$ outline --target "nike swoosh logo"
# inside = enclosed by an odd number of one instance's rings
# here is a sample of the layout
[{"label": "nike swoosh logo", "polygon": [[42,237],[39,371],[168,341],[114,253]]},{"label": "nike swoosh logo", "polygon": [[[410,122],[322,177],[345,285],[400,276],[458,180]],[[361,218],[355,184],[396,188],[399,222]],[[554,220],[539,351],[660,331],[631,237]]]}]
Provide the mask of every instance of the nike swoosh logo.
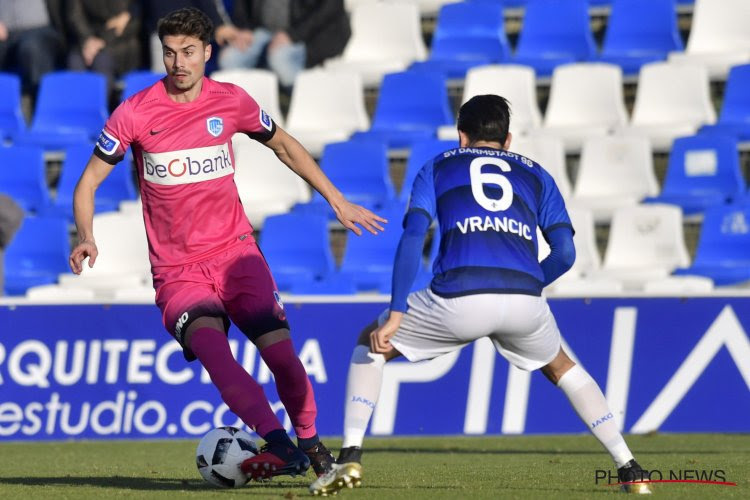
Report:
[{"label": "nike swoosh logo", "polygon": [[149,131],[151,135],[156,135],[162,132],[167,129],[156,130],[153,129]]}]

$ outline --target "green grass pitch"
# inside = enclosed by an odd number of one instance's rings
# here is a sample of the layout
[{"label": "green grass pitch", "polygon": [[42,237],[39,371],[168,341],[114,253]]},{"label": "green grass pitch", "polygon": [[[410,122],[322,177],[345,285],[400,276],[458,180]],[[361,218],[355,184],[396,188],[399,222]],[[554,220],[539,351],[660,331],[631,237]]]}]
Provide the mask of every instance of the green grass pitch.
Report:
[{"label": "green grass pitch", "polygon": [[[611,461],[591,435],[569,436],[531,436],[435,437],[368,439],[363,459],[364,479],[362,488],[343,491],[337,498],[363,499],[404,498],[410,499],[539,498],[613,498],[618,488],[595,484],[596,469],[612,469]],[[312,498],[306,490],[313,473],[304,478],[277,478],[266,484],[252,483],[236,490],[218,490],[203,482],[194,465],[195,441],[171,440],[167,441],[123,441],[32,443],[4,443],[0,445],[0,498],[225,498],[239,496],[257,498]],[[666,475],[669,471],[702,470],[723,470],[727,481],[737,483],[735,487],[703,484],[657,484],[654,498],[750,498],[750,434],[657,434],[627,438],[641,465],[650,470],[657,469]],[[330,447],[337,448],[340,440],[327,440]]]}]

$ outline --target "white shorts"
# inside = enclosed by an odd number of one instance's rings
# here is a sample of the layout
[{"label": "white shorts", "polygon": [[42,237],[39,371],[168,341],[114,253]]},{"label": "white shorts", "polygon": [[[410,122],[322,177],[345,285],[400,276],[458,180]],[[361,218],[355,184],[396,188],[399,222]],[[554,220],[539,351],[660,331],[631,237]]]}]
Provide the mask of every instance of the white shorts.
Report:
[{"label": "white shorts", "polygon": [[[398,331],[391,339],[392,345],[410,361],[428,360],[456,350],[482,337],[489,337],[500,354],[518,368],[529,371],[543,367],[555,358],[561,348],[561,337],[554,318],[544,297],[515,294],[480,294],[449,298],[439,297],[428,288],[409,294],[408,307]],[[387,308],[379,317],[378,323],[382,325],[389,315]]]}]

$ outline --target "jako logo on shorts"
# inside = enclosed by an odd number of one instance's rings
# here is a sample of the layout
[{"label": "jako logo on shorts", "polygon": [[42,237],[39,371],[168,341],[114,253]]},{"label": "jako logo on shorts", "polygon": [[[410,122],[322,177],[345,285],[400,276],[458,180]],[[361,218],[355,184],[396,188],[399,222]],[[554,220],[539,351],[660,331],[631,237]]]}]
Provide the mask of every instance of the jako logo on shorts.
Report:
[{"label": "jako logo on shorts", "polygon": [[144,179],[149,182],[164,185],[176,185],[200,182],[214,179],[229,175],[234,172],[228,144],[189,149],[171,152],[155,153],[143,152],[143,161]]}]

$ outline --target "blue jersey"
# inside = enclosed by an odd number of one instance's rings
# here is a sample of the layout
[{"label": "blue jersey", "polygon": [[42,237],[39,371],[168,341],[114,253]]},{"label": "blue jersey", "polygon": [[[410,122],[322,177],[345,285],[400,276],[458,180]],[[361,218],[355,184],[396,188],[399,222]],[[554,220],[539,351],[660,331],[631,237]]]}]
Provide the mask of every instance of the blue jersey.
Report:
[{"label": "blue jersey", "polygon": [[551,175],[532,160],[513,152],[482,147],[453,149],[439,155],[422,167],[414,183],[407,213],[416,211],[425,213],[431,220],[437,217],[441,238],[439,252],[433,266],[432,291],[441,296],[450,297],[481,293],[511,293],[540,295],[545,277],[538,261],[537,226],[545,233],[560,226],[572,227],[563,199]]}]

